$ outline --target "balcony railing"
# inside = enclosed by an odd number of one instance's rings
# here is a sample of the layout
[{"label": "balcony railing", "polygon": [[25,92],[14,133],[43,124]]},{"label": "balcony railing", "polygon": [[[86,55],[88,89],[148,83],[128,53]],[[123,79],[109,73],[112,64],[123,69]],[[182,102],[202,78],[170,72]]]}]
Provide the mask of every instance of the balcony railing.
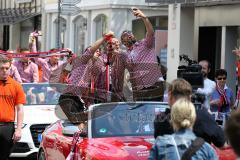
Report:
[{"label": "balcony railing", "polygon": [[41,13],[41,1],[35,0],[30,1],[32,2],[16,3],[18,1],[10,0],[0,0],[0,24],[13,24],[23,20],[27,19],[36,15],[42,14]]}]

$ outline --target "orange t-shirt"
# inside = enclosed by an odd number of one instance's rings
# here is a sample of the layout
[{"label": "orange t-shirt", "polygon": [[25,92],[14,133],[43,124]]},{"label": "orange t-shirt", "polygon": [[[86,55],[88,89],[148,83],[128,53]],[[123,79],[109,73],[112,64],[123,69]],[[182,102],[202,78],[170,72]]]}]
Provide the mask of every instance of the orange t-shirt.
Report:
[{"label": "orange t-shirt", "polygon": [[21,84],[14,80],[10,77],[9,76],[7,80],[4,84],[1,80],[0,83],[0,122],[14,122],[15,118],[15,106],[19,104],[25,104],[26,102],[26,97],[23,89],[21,85]]}]

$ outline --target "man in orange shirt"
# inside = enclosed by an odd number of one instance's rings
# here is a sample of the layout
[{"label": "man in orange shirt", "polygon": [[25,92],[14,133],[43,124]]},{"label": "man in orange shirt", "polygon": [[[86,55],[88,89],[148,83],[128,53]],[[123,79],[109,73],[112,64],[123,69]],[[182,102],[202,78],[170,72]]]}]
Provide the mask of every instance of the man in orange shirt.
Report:
[{"label": "man in orange shirt", "polygon": [[[9,157],[13,144],[21,139],[21,132],[23,120],[23,106],[26,102],[26,100],[24,92],[22,87],[21,84],[16,81],[9,76],[9,72],[11,65],[11,60],[5,57],[0,55],[0,146],[2,146],[0,150],[0,160],[5,160]],[[15,118],[15,113],[17,116],[17,120],[16,118],[17,125],[15,130],[14,124]]]}]

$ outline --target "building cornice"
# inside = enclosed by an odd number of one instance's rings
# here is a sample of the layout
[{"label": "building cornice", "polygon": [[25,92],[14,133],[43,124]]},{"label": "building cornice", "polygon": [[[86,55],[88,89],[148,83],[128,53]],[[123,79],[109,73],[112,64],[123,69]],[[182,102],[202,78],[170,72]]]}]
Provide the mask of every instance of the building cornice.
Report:
[{"label": "building cornice", "polygon": [[[93,10],[101,10],[118,9],[125,9],[129,8],[129,10],[132,6],[133,5],[117,4],[101,4],[103,5],[99,5],[91,6],[93,5],[85,6],[76,5],[77,8],[78,6],[79,12]],[[155,7],[143,5],[135,5],[135,7],[137,7],[143,10],[145,10],[150,9],[154,11],[154,10],[158,11],[157,10],[167,11],[168,9],[168,7],[166,6],[159,6]],[[45,6],[45,12],[48,13],[57,13],[58,11],[57,4],[53,4]]]}]

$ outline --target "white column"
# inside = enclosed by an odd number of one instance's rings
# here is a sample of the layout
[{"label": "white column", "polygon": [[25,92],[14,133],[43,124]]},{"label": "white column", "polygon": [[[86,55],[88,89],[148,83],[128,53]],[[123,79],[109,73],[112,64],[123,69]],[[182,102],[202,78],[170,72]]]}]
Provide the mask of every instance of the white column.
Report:
[{"label": "white column", "polygon": [[222,35],[221,39],[222,37],[221,42],[221,68],[225,68],[225,58],[226,44],[226,26],[223,26],[222,29]]},{"label": "white column", "polygon": [[53,41],[53,40],[52,36],[53,38],[52,27],[53,26],[52,19],[52,13],[47,13],[46,19],[48,20],[46,20],[47,22],[46,34],[45,32],[46,36],[46,45],[45,49],[46,51],[52,48],[52,47],[51,43],[55,43],[51,41]]},{"label": "white column", "polygon": [[75,33],[73,20],[72,17],[70,21],[69,24],[70,22],[69,26],[70,30],[69,35],[70,36],[69,39],[69,43],[68,47],[74,51],[74,38],[75,34],[74,31]]},{"label": "white column", "polygon": [[[193,49],[193,57],[198,58],[198,50],[199,36],[199,10],[197,9],[195,9],[194,20],[194,38],[193,42],[194,40]],[[198,60],[197,58],[196,60]]]},{"label": "white column", "polygon": [[168,69],[167,76],[167,82],[170,82],[176,78],[177,78],[177,70],[179,63],[180,42],[180,21],[181,5],[179,4],[171,4],[170,6],[169,4],[168,16],[169,14],[168,25],[168,46],[167,65]]},{"label": "white column", "polygon": [[17,47],[20,47],[20,33],[21,35],[20,27],[20,23],[17,23],[13,25],[10,25],[9,30],[10,34],[9,39],[9,49],[13,49],[12,50],[17,49]]},{"label": "white column", "polygon": [[48,23],[47,18],[47,13],[46,15],[45,11],[42,11],[41,26],[42,37],[41,38],[41,46],[40,50],[42,51],[46,51],[47,36],[47,28],[48,24],[47,21]]},{"label": "white column", "polygon": [[72,24],[71,26],[72,22],[71,21],[71,17],[72,16],[68,15],[66,21],[66,33],[65,31],[66,36],[64,42],[65,40],[64,44],[65,42],[65,46],[63,47],[67,48],[71,48],[70,44],[71,40],[71,38],[70,33],[74,31],[70,30],[73,28],[71,28]]},{"label": "white column", "polygon": [[92,11],[90,10],[88,11],[87,22],[87,29],[86,40],[85,45],[86,47],[90,45],[92,41],[92,37],[91,39],[92,35],[92,30],[93,32],[92,28],[93,24],[92,15]]},{"label": "white column", "polygon": [[3,46],[3,42],[4,38],[3,34],[4,28],[3,30],[3,25],[0,24],[0,47],[2,50]]}]

